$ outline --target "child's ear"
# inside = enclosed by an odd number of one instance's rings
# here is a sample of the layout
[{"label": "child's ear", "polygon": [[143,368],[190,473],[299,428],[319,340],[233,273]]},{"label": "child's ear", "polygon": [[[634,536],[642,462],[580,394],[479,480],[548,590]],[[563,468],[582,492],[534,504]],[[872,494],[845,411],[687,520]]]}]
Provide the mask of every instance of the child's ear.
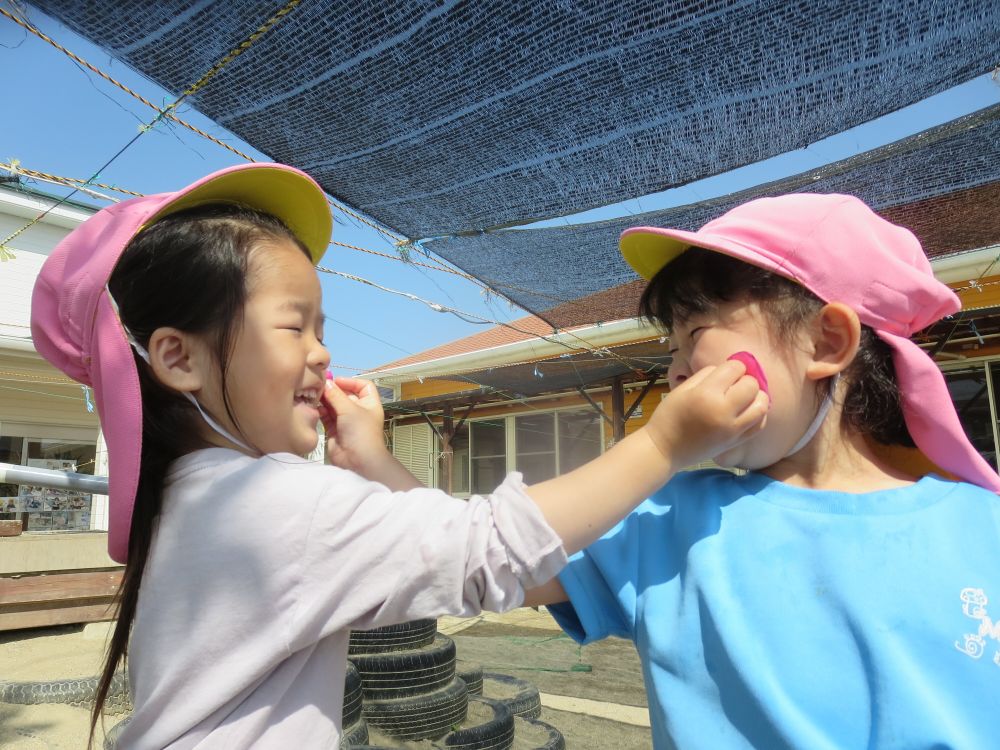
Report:
[{"label": "child's ear", "polygon": [[814,381],[830,377],[844,370],[853,360],[859,348],[861,325],[858,317],[854,310],[844,304],[835,302],[824,305],[817,316],[813,334],[813,354],[812,361],[807,368],[807,376]]},{"label": "child's ear", "polygon": [[195,392],[203,387],[205,380],[204,363],[206,352],[201,340],[192,334],[168,327],[162,327],[154,331],[150,338],[148,347],[151,369],[158,380],[166,386],[180,392]]}]

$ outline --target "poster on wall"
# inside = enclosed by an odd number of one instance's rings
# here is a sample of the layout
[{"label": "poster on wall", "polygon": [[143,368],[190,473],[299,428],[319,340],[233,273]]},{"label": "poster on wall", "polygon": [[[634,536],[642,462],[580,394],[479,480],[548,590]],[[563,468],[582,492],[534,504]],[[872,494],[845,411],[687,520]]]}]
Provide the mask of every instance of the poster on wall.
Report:
[{"label": "poster on wall", "polygon": [[[89,526],[91,495],[74,491],[61,490],[32,485],[20,485],[18,499],[19,511],[30,513],[26,531],[37,531],[88,530]],[[72,472],[76,472],[76,462],[72,460],[50,459],[28,459],[26,464],[30,467]]]},{"label": "poster on wall", "polygon": [[0,513],[18,513],[23,511],[23,504],[19,497],[0,497]]}]

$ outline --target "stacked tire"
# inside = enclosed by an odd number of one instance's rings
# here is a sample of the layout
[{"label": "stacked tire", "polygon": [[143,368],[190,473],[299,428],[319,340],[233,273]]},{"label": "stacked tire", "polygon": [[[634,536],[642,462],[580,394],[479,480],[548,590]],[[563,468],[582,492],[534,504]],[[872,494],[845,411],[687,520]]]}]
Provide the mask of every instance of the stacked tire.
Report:
[{"label": "stacked tire", "polygon": [[438,739],[448,733],[452,727],[464,721],[467,715],[468,691],[464,682],[455,675],[455,644],[451,639],[437,633],[435,619],[415,621],[367,631],[353,631],[350,638],[349,659],[360,675],[363,721],[384,735],[403,740]]},{"label": "stacked tire", "polygon": [[437,633],[437,620],[419,620],[392,626],[351,633],[344,702],[342,750],[379,747],[377,740],[369,737],[369,726],[378,735],[398,740],[434,740],[434,747],[446,750],[511,750],[518,727],[531,738],[532,750],[563,750],[565,742],[558,730],[538,720],[542,708],[538,690],[528,682],[502,674],[484,673],[481,667],[470,665],[457,666],[454,640]]},{"label": "stacked tire", "polygon": [[341,742],[341,748],[347,748],[362,745],[369,740],[367,724],[362,717],[363,709],[363,700],[362,685],[360,675],[354,664],[348,660],[345,676],[345,682],[342,717],[343,736]]}]

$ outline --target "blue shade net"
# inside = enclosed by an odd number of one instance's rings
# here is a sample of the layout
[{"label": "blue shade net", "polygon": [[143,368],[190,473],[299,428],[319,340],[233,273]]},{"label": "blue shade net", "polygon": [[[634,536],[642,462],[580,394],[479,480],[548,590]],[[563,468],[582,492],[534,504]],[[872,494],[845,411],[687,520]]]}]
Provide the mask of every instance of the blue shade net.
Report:
[{"label": "blue shade net", "polygon": [[[1000,243],[1000,104],[883,147],[804,173],[715,199],[599,222],[541,229],[516,229],[429,241],[425,247],[480,278],[505,295],[558,326],[618,319],[635,315],[642,284],[620,257],[616,243],[622,230],[634,226],[662,226],[694,230],[733,207],[754,198],[796,192],[847,193],[857,195],[890,220],[913,230],[929,256],[936,257]],[[572,304],[584,297],[584,304]]]},{"label": "blue shade net", "polygon": [[[785,152],[870,120],[993,69],[1000,49],[1000,2],[989,0],[712,0],[673,2],[661,0],[494,0],[418,2],[302,2],[188,100],[202,112],[272,158],[310,171],[330,194],[414,240],[497,228],[571,213],[659,191]],[[34,4],[177,95],[202,76],[285,5],[283,0],[177,0],[162,2],[95,3],[88,0],[40,0]],[[601,264],[590,271],[602,277],[610,268]]]}]

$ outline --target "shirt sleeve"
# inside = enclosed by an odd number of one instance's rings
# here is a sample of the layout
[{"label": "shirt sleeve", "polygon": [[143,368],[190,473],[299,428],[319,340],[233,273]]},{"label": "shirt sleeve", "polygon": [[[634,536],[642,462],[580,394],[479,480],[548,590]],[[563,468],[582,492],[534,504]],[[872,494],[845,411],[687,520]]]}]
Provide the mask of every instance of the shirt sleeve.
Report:
[{"label": "shirt sleeve", "polygon": [[634,640],[640,558],[639,531],[642,515],[641,506],[608,533],[584,550],[574,555],[559,575],[559,579],[568,597],[568,602],[549,606],[548,610],[567,633],[578,642],[586,644],[612,635]]},{"label": "shirt sleeve", "polygon": [[392,492],[383,485],[367,481],[350,472],[322,466],[331,477],[317,502],[301,555],[294,634],[309,640],[343,629],[368,629],[427,617],[476,614],[483,609],[505,611],[523,603],[524,589],[549,581],[566,563],[563,545],[527,492],[519,474],[513,472],[494,493],[461,501],[438,490],[420,488],[406,492]]}]

